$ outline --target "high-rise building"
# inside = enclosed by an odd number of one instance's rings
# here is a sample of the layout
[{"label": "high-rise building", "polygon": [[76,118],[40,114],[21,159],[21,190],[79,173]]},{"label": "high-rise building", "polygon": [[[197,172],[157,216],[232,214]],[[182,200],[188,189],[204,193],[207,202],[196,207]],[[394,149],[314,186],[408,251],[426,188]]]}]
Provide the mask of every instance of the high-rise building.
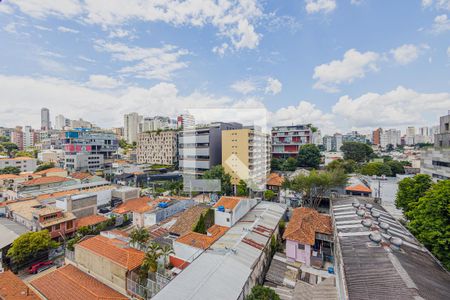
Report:
[{"label": "high-rise building", "polygon": [[[81,117],[80,119],[76,120],[71,120],[69,121],[71,129],[75,130],[78,129],[92,129],[94,126],[91,122],[83,120]],[[66,122],[66,127],[67,125],[67,120]]]},{"label": "high-rise building", "polygon": [[383,132],[382,128],[377,128],[379,129],[374,130],[372,136],[372,143],[375,145],[380,145],[381,141],[380,140],[381,135]]},{"label": "high-rise building", "polygon": [[41,111],[41,130],[48,130],[51,128],[50,117],[50,112],[48,108],[42,108]]},{"label": "high-rise building", "polygon": [[434,148],[429,148],[421,151],[421,173],[427,174],[431,176],[435,181],[444,180],[450,179],[450,114],[450,110],[447,115],[440,117],[440,122],[439,133],[435,135],[435,141]]},{"label": "high-rise building", "polygon": [[32,130],[31,126],[25,126],[23,132],[23,148],[25,149],[34,146],[36,138],[35,139],[35,134],[34,130]]},{"label": "high-rise building", "polygon": [[367,143],[367,140],[365,135],[361,134],[356,131],[353,131],[344,135],[343,135],[342,139],[343,143],[348,142],[352,142]]},{"label": "high-rise building", "polygon": [[177,121],[173,120],[168,117],[158,116],[154,116],[156,117],[148,117],[144,118],[142,126],[142,132],[170,129],[176,129],[177,127]]},{"label": "high-rise building", "polygon": [[142,116],[135,112],[127,114],[124,115],[124,137],[128,144],[129,143],[137,142],[138,138],[138,134],[141,132],[142,126],[141,127],[142,120]]},{"label": "high-rise building", "polygon": [[395,147],[401,144],[401,131],[399,130],[394,129],[390,129],[382,132],[380,136],[380,146],[383,148],[387,148],[388,145],[393,145],[391,146]]},{"label": "high-rise building", "polygon": [[178,145],[177,140],[178,132],[173,130],[160,131],[162,132],[154,131],[146,131],[139,134],[139,138],[137,142],[137,163],[144,164],[153,164],[174,165],[177,161],[177,149]]},{"label": "high-rise building", "polygon": [[16,126],[14,130],[11,133],[11,142],[17,145],[19,150],[23,150],[24,149],[23,140],[23,131],[21,126]]},{"label": "high-rise building", "polygon": [[59,130],[63,130],[66,125],[66,121],[67,119],[62,115],[60,114],[55,117],[55,129]]},{"label": "high-rise building", "polygon": [[341,146],[342,148],[343,142],[343,135],[338,133],[336,133],[332,136],[326,135],[323,139],[323,143],[325,147],[325,150],[329,152],[331,151],[336,152],[340,151]]},{"label": "high-rise building", "polygon": [[195,124],[195,119],[193,115],[186,113],[177,117],[177,127],[180,128],[182,127],[184,129],[194,128]]},{"label": "high-rise building", "polygon": [[186,174],[197,175],[201,175],[212,167],[222,163],[222,131],[242,128],[242,125],[238,123],[228,123],[218,122],[207,125],[189,129],[185,129],[179,133],[179,167],[182,172]]},{"label": "high-rise building", "polygon": [[260,191],[264,189],[267,178],[270,171],[270,160],[271,156],[270,135],[263,132],[257,128],[253,127],[245,127],[241,129],[227,130],[222,131],[222,165],[224,169],[231,177],[231,184],[238,185],[241,179],[246,182],[247,186],[254,191]]},{"label": "high-rise building", "polygon": [[416,128],[413,126],[408,126],[406,130],[406,137],[405,141],[406,145],[413,145],[415,144],[415,140],[414,140],[416,133]]},{"label": "high-rise building", "polygon": [[280,126],[272,128],[272,157],[279,158],[286,158],[295,156],[299,153],[299,148],[303,145],[312,143],[312,131],[309,125],[294,125],[292,126]]}]

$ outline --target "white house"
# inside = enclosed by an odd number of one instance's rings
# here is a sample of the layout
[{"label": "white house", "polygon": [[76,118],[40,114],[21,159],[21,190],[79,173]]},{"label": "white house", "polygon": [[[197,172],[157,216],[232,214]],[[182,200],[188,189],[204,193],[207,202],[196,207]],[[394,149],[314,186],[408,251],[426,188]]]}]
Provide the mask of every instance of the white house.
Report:
[{"label": "white house", "polygon": [[238,197],[234,197],[222,196],[219,200],[213,207],[215,210],[215,224],[222,226],[231,227],[241,218],[252,208],[257,204],[257,200],[253,199]]}]

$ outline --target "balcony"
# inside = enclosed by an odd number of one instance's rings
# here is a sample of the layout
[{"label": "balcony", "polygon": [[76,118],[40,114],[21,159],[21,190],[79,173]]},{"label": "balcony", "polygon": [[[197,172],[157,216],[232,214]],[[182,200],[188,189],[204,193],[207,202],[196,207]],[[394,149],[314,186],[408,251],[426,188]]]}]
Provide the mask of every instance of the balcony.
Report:
[{"label": "balcony", "polygon": [[199,135],[197,136],[188,136],[180,137],[179,140],[179,144],[192,144],[205,143],[209,143],[209,135]]}]

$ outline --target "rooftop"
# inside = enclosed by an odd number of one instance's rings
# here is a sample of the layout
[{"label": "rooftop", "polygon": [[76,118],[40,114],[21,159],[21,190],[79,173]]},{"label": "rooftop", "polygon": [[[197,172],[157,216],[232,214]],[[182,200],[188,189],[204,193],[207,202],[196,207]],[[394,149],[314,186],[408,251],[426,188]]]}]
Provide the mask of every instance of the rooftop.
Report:
[{"label": "rooftop", "polygon": [[182,236],[175,241],[197,248],[205,250],[208,248],[216,241],[225,234],[225,232],[230,228],[226,227],[217,225],[212,225],[207,231],[210,235],[203,234],[195,232],[190,232]]},{"label": "rooftop", "polygon": [[213,207],[216,208],[220,206],[222,206],[226,209],[230,209],[231,210],[238,205],[239,202],[245,198],[239,197],[234,197],[226,196],[222,196],[219,200]]},{"label": "rooftop", "polygon": [[49,173],[53,173],[66,172],[66,170],[61,168],[48,168],[50,169],[46,169],[41,171],[35,172],[35,174],[40,175],[45,175]]},{"label": "rooftop", "polygon": [[[334,224],[338,239],[336,243],[341,253],[341,260],[337,262],[343,265],[342,266],[349,299],[447,299],[450,294],[450,274],[444,270],[438,262],[414,237],[411,233],[407,230],[379,204],[373,202],[372,198],[361,198],[350,197],[334,199],[332,205]],[[356,209],[352,204],[358,198],[365,214],[362,216],[373,224],[369,228],[362,225],[362,218],[355,213]],[[381,243],[374,243],[368,238],[371,233],[381,234]],[[392,246],[393,238],[398,238],[403,240],[399,250]],[[380,224],[389,225],[387,232],[381,232]],[[366,204],[371,204],[372,208],[365,207]],[[374,217],[379,214],[378,220]]]},{"label": "rooftop", "polygon": [[85,172],[76,172],[71,174],[70,173],[70,177],[71,177],[75,179],[81,180],[86,179],[91,177],[93,176],[89,173]]},{"label": "rooftop", "polygon": [[284,239],[292,240],[298,242],[302,244],[314,245],[316,233],[328,234],[332,234],[332,226],[331,217],[327,215],[318,213],[315,209],[303,207],[293,209],[293,213],[283,235]]},{"label": "rooftop", "polygon": [[28,231],[26,227],[20,224],[10,220],[6,218],[0,218],[0,249],[2,249],[7,246],[11,244],[17,238],[22,234],[27,232]]},{"label": "rooftop", "polygon": [[180,236],[185,234],[192,230],[193,227],[197,222],[201,214],[206,213],[210,206],[202,205],[198,205],[189,208],[180,215],[173,226],[170,227],[170,232],[176,234]]},{"label": "rooftop", "polygon": [[60,183],[70,181],[71,179],[63,177],[55,176],[50,176],[46,177],[41,177],[32,179],[25,182],[21,183],[22,186],[31,186],[48,184],[55,183]]},{"label": "rooftop", "polygon": [[22,178],[21,176],[13,174],[0,174],[0,180],[11,179],[15,179]]},{"label": "rooftop", "polygon": [[370,193],[373,191],[370,188],[362,184],[356,184],[358,185],[354,185],[346,187],[346,191],[352,191],[359,192]]},{"label": "rooftop", "polygon": [[25,157],[25,156],[23,157],[7,158],[0,158],[0,160],[31,160],[35,158]]},{"label": "rooftop", "polygon": [[90,226],[98,224],[108,220],[109,219],[105,217],[100,215],[89,215],[91,216],[87,216],[80,218],[77,219],[77,227]]},{"label": "rooftop", "polygon": [[37,289],[45,298],[49,300],[72,299],[86,300],[127,299],[128,298],[102,283],[93,277],[81,271],[72,265],[68,264],[51,272],[31,281],[31,285]]},{"label": "rooftop", "polygon": [[266,184],[272,186],[277,186],[281,187],[284,181],[284,178],[280,175],[277,173],[272,173],[268,176]]},{"label": "rooftop", "polygon": [[181,300],[193,299],[197,300],[210,299],[238,299],[241,295],[245,284],[260,258],[262,251],[270,242],[271,237],[285,211],[286,207],[281,204],[262,201],[256,206],[231,228],[208,249],[204,252],[183,271],[163,288],[153,299],[158,300],[164,299]]},{"label": "rooftop", "polygon": [[74,248],[80,247],[88,250],[91,252],[104,257],[117,264],[130,270],[134,269],[142,264],[144,257],[144,252],[138,250],[133,248],[129,247],[127,243],[123,241],[116,239],[110,239],[100,235],[99,235],[89,238],[77,244]]},{"label": "rooftop", "polygon": [[6,271],[0,274],[0,299],[22,300],[26,300],[28,299],[32,300],[36,299],[40,299],[22,280],[10,271]]},{"label": "rooftop", "polygon": [[141,197],[139,198],[131,199],[121,204],[116,208],[112,211],[115,213],[119,214],[123,214],[131,212],[142,213],[147,211],[153,208],[154,206],[153,199],[149,197]]}]

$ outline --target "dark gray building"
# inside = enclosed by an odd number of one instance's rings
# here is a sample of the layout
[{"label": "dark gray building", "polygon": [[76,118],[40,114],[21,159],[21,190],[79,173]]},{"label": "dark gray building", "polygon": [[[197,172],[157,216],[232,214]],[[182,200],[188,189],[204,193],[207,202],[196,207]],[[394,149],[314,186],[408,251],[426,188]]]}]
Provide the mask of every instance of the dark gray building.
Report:
[{"label": "dark gray building", "polygon": [[435,147],[441,147],[439,148],[446,147],[450,147],[450,110],[447,115],[443,116],[440,117],[440,122],[439,133],[435,135]]}]

